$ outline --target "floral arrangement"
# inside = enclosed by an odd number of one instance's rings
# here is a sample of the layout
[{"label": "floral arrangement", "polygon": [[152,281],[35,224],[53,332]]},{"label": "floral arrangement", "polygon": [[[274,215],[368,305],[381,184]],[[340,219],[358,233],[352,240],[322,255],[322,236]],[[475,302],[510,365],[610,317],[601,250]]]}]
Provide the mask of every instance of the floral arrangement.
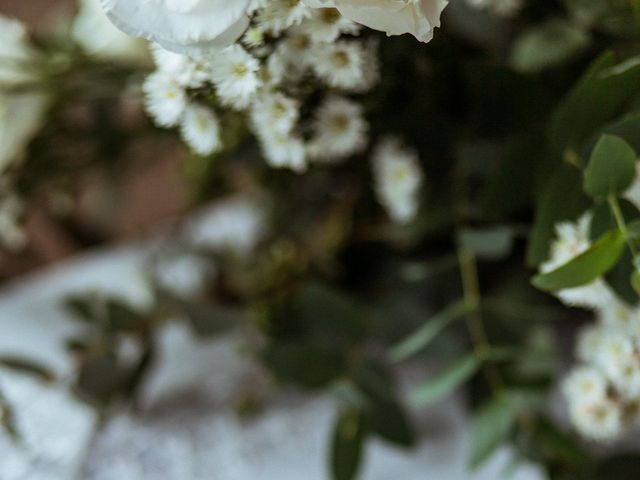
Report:
[{"label": "floral arrangement", "polygon": [[[335,480],[355,479],[368,439],[376,437],[408,448],[418,440],[407,406],[425,409],[462,389],[473,413],[470,469],[480,466],[504,443],[512,446],[515,461],[535,462],[553,479],[633,478],[640,459],[624,442],[640,431],[640,169],[640,2],[625,0],[247,0],[81,0],[74,14],[46,33],[32,36],[15,20],[0,16],[0,244],[15,256],[28,255],[31,240],[22,225],[30,204],[45,197],[51,216],[90,246],[110,240],[94,228],[128,213],[117,210],[89,226],[78,220],[79,184],[90,174],[118,184],[129,150],[139,141],[162,146],[179,138],[181,171],[194,211],[170,227],[149,250],[148,270],[132,273],[132,286],[117,292],[93,287],[64,300],[69,312],[83,324],[68,346],[78,362],[73,391],[106,414],[135,399],[154,360],[156,331],[179,318],[204,337],[240,330],[246,338],[246,353],[259,362],[268,381],[249,390],[238,411],[249,415],[276,387],[331,392],[338,402],[328,470]],[[9,404],[3,400],[0,421],[16,437]],[[422,381],[405,386],[399,371],[416,371]],[[13,359],[0,359],[2,365],[33,371],[35,367]]]}]

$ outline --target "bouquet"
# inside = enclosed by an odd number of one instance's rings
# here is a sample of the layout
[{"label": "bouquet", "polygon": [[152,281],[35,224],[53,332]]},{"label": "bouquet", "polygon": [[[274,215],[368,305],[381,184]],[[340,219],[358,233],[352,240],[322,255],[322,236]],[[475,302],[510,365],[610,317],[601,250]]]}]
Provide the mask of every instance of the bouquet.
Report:
[{"label": "bouquet", "polygon": [[[109,420],[110,413],[135,404],[157,354],[157,335],[168,323],[181,322],[202,338],[240,332],[244,353],[261,367],[261,380],[238,402],[240,415],[255,415],[272,392],[288,388],[336,398],[335,425],[329,443],[327,478],[355,480],[369,441],[375,437],[408,449],[421,439],[409,409],[426,409],[456,393],[463,394],[472,416],[469,469],[477,469],[503,445],[510,445],[516,462],[532,462],[551,479],[631,478],[638,470],[640,455],[629,442],[640,429],[640,305],[640,2],[632,0],[145,0],[80,0],[73,13],[62,15],[47,31],[30,34],[19,21],[0,16],[0,237],[5,259],[32,267],[37,236],[29,226],[35,209],[71,241],[74,251],[113,242],[119,222],[131,215],[119,194],[132,167],[145,174],[163,154],[173,162],[187,206],[145,244],[146,269],[134,272],[120,291],[92,286],[60,300],[79,326],[67,346],[78,367],[69,388]],[[1,366],[47,377],[47,366],[0,355]],[[13,405],[0,393],[0,419],[7,434],[19,441],[20,429],[12,420]],[[86,205],[87,190],[98,198]]]}]

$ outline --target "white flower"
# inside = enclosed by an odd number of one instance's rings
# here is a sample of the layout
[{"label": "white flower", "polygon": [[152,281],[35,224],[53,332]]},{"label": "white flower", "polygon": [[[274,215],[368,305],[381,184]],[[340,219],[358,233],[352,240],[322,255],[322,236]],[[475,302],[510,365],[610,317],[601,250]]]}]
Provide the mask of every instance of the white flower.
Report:
[{"label": "white flower", "polygon": [[273,131],[266,130],[261,132],[260,138],[262,147],[267,163],[273,167],[278,168],[288,168],[296,172],[302,172],[307,169],[306,148],[305,143],[300,137],[290,134],[283,134]]},{"label": "white flower", "polygon": [[310,148],[313,157],[320,160],[331,161],[341,160],[361,151],[366,146],[368,126],[363,117],[362,107],[358,104],[343,97],[334,96],[327,98],[317,110],[314,121],[314,135],[311,141]]},{"label": "white flower", "polygon": [[7,169],[11,162],[20,160],[27,144],[36,133],[42,124],[48,101],[46,94],[35,92],[5,94],[0,91],[0,173]]},{"label": "white flower", "polygon": [[287,37],[279,43],[274,51],[269,57],[267,61],[267,66],[271,84],[280,84],[284,79],[295,80],[299,79],[308,69],[319,61],[317,49],[313,48],[314,45],[309,34],[305,29],[299,28],[293,28],[287,31]]},{"label": "white flower", "polygon": [[169,51],[156,44],[151,44],[151,51],[158,71],[171,78],[174,82],[182,87],[189,88],[197,88],[202,86],[209,80],[211,75],[208,66],[188,56]]},{"label": "white flower", "polygon": [[633,342],[630,336],[622,332],[611,329],[605,329],[603,337],[596,355],[595,361],[605,374],[613,381],[617,377],[622,366],[626,364],[634,358],[634,347]]},{"label": "white flower", "polygon": [[179,53],[196,54],[217,47],[229,45],[237,40],[247,28],[249,21],[246,13],[251,0],[100,0],[105,11],[114,24],[126,33],[136,37],[142,37],[159,44],[165,48]]},{"label": "white flower", "polygon": [[375,187],[379,202],[384,206],[392,219],[397,222],[404,223],[411,221],[418,212],[418,195],[423,179],[423,175],[419,165],[419,160],[416,153],[403,147],[396,138],[386,138],[375,149],[372,159]]},{"label": "white flower", "polygon": [[207,279],[212,277],[215,272],[213,264],[206,259],[195,255],[187,254],[167,257],[162,257],[156,265],[154,271],[156,281],[161,288],[178,297],[185,298],[191,298],[197,296],[203,292],[206,286]]},{"label": "white flower", "polygon": [[302,24],[302,28],[306,31],[308,31],[311,38],[314,42],[332,42],[338,39],[343,34],[357,34],[360,29],[359,25],[342,16],[338,10],[334,8],[320,8],[314,10],[312,16]]},{"label": "white flower", "polygon": [[242,42],[248,47],[253,47],[251,48],[259,47],[263,45],[265,40],[265,35],[263,30],[254,27],[247,30],[242,38]]},{"label": "white flower", "polygon": [[563,390],[570,403],[578,401],[600,401],[606,397],[607,383],[606,379],[596,368],[584,366],[574,369],[568,376],[563,383]]},{"label": "white flower", "polygon": [[[582,215],[577,222],[563,222],[556,225],[556,239],[552,242],[550,259],[540,266],[541,272],[549,272],[565,264],[587,250],[591,246],[590,233],[592,214],[589,212]],[[598,279],[590,284],[583,286],[561,290],[555,293],[567,305],[595,308],[608,304],[614,300],[613,294],[602,279]]]},{"label": "white flower", "polygon": [[610,377],[611,381],[615,386],[618,393],[626,400],[632,400],[640,398],[640,358],[637,354],[617,363],[616,369],[610,372]]},{"label": "white flower", "polygon": [[257,74],[260,66],[259,61],[244,50],[241,46],[236,44],[222,50],[216,54],[211,62],[212,74],[211,74],[218,95],[223,103],[238,109],[247,108],[261,84]]},{"label": "white flower", "polygon": [[398,35],[409,33],[413,35],[420,41],[427,42],[431,40],[435,28],[440,26],[440,16],[449,0],[305,0],[306,5],[316,8],[334,7],[338,9],[342,15],[351,20],[371,28],[385,32],[389,35]]},{"label": "white flower", "polygon": [[265,136],[269,135],[271,131],[283,135],[289,134],[297,123],[299,115],[299,106],[297,101],[279,92],[265,92],[253,103],[251,114],[252,123],[259,136]]},{"label": "white flower", "polygon": [[591,325],[582,329],[578,335],[576,351],[578,358],[583,361],[588,363],[596,361],[601,350],[606,333],[606,329],[595,325]]},{"label": "white flower", "polygon": [[204,156],[209,155],[219,150],[222,146],[219,123],[217,118],[211,108],[200,105],[194,103],[187,106],[181,121],[181,136],[194,152]]},{"label": "white flower", "polygon": [[187,96],[184,90],[173,77],[159,71],[148,76],[144,83],[143,88],[145,96],[145,106],[147,111],[158,126],[170,127],[178,125],[187,106]]},{"label": "white flower", "polygon": [[5,86],[14,86],[20,84],[29,82],[37,79],[37,76],[32,64],[37,56],[29,44],[26,30],[20,22],[5,17],[0,14],[0,87]]},{"label": "white flower", "polygon": [[640,309],[630,307],[614,297],[610,302],[608,302],[597,309],[600,319],[604,325],[635,335],[640,335]]},{"label": "white flower", "polygon": [[608,441],[616,439],[623,432],[622,410],[620,404],[607,398],[595,401],[577,401],[570,405],[570,414],[573,422],[580,433],[595,440],[604,441]]},{"label": "white flower", "polygon": [[263,237],[266,231],[266,211],[259,205],[257,200],[242,196],[236,196],[219,201],[193,218],[186,229],[186,235],[189,241],[194,247],[221,253],[230,251],[245,255],[249,254]]},{"label": "white flower", "polygon": [[258,11],[256,19],[259,28],[276,35],[289,28],[295,25],[299,25],[305,19],[311,16],[311,10],[299,0],[270,0],[263,8]]},{"label": "white flower", "polygon": [[80,7],[78,13],[73,22],[71,33],[73,38],[87,53],[100,58],[122,60],[137,62],[144,61],[148,58],[146,42],[133,38],[116,28],[104,13],[99,0],[80,0]]},{"label": "white flower", "polygon": [[360,42],[342,40],[334,43],[322,44],[318,44],[315,49],[317,54],[317,60],[312,65],[317,76],[324,81],[331,87],[348,90],[355,90],[360,86],[364,79],[364,69],[365,55],[364,50]]}]

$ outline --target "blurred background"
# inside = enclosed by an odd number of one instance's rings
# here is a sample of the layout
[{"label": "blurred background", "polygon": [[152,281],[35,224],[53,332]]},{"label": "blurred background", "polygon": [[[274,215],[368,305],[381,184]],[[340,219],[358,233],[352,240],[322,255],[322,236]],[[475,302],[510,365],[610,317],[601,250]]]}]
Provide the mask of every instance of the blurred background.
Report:
[{"label": "blurred background", "polygon": [[[126,168],[118,182],[116,194],[108,189],[114,186],[105,184],[98,174],[88,173],[76,187],[81,191],[73,214],[67,217],[65,226],[51,216],[50,199],[44,198],[30,202],[25,217],[25,232],[30,239],[29,247],[17,255],[13,252],[1,251],[0,256],[0,279],[4,280],[32,271],[70,256],[85,248],[101,243],[120,242],[137,238],[159,226],[177,219],[185,210],[188,203],[188,195],[180,168],[181,159],[187,154],[186,149],[180,140],[167,135],[161,142],[135,141],[126,150],[116,154],[123,160],[118,164]],[[75,2],[67,0],[0,0],[0,13],[25,22],[33,32],[50,32],[58,20],[70,16],[75,8]],[[140,123],[147,122],[142,114],[134,110],[130,121]],[[82,110],[68,113],[77,116],[79,123],[88,117]],[[75,238],[70,232],[77,232]]]}]

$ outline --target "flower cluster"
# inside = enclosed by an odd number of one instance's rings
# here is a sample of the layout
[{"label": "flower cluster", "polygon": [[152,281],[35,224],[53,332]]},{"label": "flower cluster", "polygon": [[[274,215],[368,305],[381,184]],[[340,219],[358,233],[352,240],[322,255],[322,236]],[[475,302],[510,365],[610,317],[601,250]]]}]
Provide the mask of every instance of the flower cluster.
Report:
[{"label": "flower cluster", "polygon": [[[585,327],[579,336],[576,349],[581,364],[573,369],[564,381],[563,390],[569,405],[570,417],[577,430],[585,436],[598,441],[608,441],[616,439],[632,429],[640,426],[640,307],[628,305],[617,297],[604,279],[599,278],[588,285],[562,290],[556,293],[560,300],[570,306],[578,306],[595,311],[597,324]],[[549,271],[571,260],[588,249],[592,244],[590,233],[593,215],[588,211],[575,222],[563,222],[556,226],[557,239],[552,243],[552,258],[541,267],[541,271]],[[626,198],[635,203],[639,181],[626,192]]]},{"label": "flower cluster", "polygon": [[[144,83],[147,110],[158,125],[165,127],[179,126],[183,139],[198,154],[207,155],[224,148],[220,115],[229,110],[243,114],[260,143],[267,162],[274,167],[285,167],[302,172],[311,161],[328,162],[343,160],[360,151],[366,146],[368,126],[364,119],[362,107],[346,95],[365,91],[373,87],[377,79],[375,45],[352,37],[359,29],[357,25],[341,16],[336,9],[313,9],[300,3],[273,0],[257,4],[251,11],[251,25],[240,42],[202,54],[188,56],[168,51],[157,45],[152,46],[157,69]],[[309,116],[301,117],[301,106],[309,104],[305,90],[310,78],[328,92]]]},{"label": "flower cluster", "polygon": [[[355,37],[360,32],[360,26],[342,15],[337,8],[313,8],[297,1],[270,0],[253,3],[246,13],[251,17],[249,27],[239,41],[228,46],[188,55],[172,52],[157,44],[151,46],[156,69],[146,80],[143,87],[147,111],[157,125],[168,128],[178,127],[183,139],[195,153],[205,156],[225,149],[225,119],[232,115],[241,115],[257,139],[267,163],[273,167],[302,172],[312,163],[323,164],[340,162],[364,151],[368,144],[369,127],[363,107],[354,97],[375,87],[379,75],[376,40]],[[394,220],[405,222],[413,218],[417,209],[417,194],[422,178],[417,160],[396,146],[388,145],[374,153],[373,161],[378,195]]]}]

